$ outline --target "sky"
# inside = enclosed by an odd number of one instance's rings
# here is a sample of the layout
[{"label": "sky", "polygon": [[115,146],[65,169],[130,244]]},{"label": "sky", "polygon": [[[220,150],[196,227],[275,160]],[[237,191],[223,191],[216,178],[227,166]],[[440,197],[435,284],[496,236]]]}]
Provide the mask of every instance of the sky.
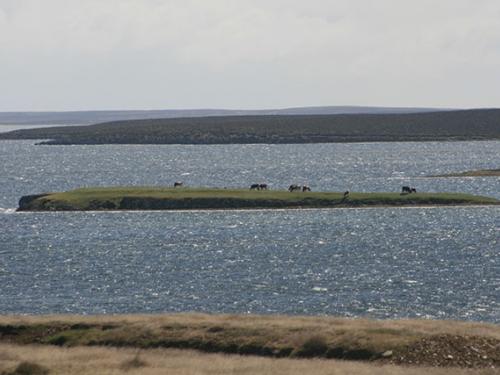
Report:
[{"label": "sky", "polygon": [[152,0],[0,0],[0,111],[49,111],[123,109],[176,109],[199,108],[253,109],[304,106],[353,105],[463,108],[482,107],[500,107],[500,0]]}]

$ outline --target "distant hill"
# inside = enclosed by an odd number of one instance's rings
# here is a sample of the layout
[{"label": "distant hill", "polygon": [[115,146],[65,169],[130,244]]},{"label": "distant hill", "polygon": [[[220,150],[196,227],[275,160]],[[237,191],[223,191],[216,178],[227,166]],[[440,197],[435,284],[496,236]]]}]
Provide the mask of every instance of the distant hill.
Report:
[{"label": "distant hill", "polygon": [[0,124],[17,125],[42,125],[46,124],[57,125],[85,125],[113,121],[141,119],[198,117],[217,116],[238,116],[261,115],[320,115],[343,114],[352,114],[369,113],[373,114],[382,113],[415,113],[437,111],[437,109],[427,108],[368,107],[358,106],[326,106],[324,107],[303,107],[268,110],[236,110],[214,109],[172,110],[145,110],[111,111],[84,111],[62,112],[0,112]]},{"label": "distant hill", "polygon": [[348,114],[326,115],[277,115],[204,117],[118,121],[86,126],[57,127],[21,130],[0,134],[0,139],[48,139],[47,144],[219,144],[270,143],[316,143],[339,142],[404,141],[435,141],[500,139],[500,109],[483,109],[481,110],[470,110],[401,114]]}]

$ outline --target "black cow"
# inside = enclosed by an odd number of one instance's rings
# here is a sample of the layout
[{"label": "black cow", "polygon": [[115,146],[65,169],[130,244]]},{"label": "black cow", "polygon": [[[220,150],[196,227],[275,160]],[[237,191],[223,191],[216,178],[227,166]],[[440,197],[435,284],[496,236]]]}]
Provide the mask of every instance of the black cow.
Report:
[{"label": "black cow", "polygon": [[300,191],[302,189],[301,186],[294,184],[292,184],[288,189],[289,192]]},{"label": "black cow", "polygon": [[178,187],[182,187],[183,186],[183,182],[179,182],[178,181],[174,182],[174,188]]},{"label": "black cow", "polygon": [[344,198],[347,198],[349,195],[349,191],[345,191],[343,195]]},{"label": "black cow", "polygon": [[411,188],[408,186],[402,186],[402,194],[405,193],[411,193]]},{"label": "black cow", "polygon": [[312,189],[308,186],[304,185],[303,187],[302,185],[302,192],[310,192],[311,190]]},{"label": "black cow", "polygon": [[268,190],[268,185],[266,184],[259,184],[259,189],[262,190]]},{"label": "black cow", "polygon": [[253,184],[250,186],[250,190],[260,190],[260,184]]}]

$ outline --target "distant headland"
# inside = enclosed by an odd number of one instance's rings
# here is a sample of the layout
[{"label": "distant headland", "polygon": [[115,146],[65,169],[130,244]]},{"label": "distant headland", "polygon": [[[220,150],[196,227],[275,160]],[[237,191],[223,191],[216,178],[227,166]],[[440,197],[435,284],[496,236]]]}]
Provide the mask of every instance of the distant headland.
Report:
[{"label": "distant headland", "polygon": [[456,193],[413,193],[409,192],[383,193],[379,192],[367,193],[345,192],[311,192],[306,189],[295,189],[293,184],[288,191],[284,190],[232,189],[199,188],[125,187],[112,187],[84,188],[65,192],[41,194],[24,196],[20,199],[18,211],[83,211],[124,210],[182,210],[205,209],[252,209],[323,208],[373,207],[438,206],[461,205],[499,205],[500,201],[494,198]]},{"label": "distant headland", "polygon": [[205,109],[171,109],[149,110],[90,110],[82,111],[6,112],[0,112],[0,124],[15,125],[57,125],[87,125],[107,122],[146,119],[165,119],[170,118],[240,116],[273,115],[327,115],[350,114],[393,114],[434,112],[450,110],[441,108],[407,107],[348,106],[308,106],[306,107],[295,107],[272,109],[257,109],[253,110],[237,109],[223,109],[219,108]]},{"label": "distant headland", "polygon": [[500,169],[483,169],[479,170],[474,170],[452,173],[436,175],[430,176],[433,177],[500,177]]},{"label": "distant headland", "polygon": [[18,130],[0,134],[0,139],[26,139],[43,140],[40,144],[57,145],[81,144],[85,145],[112,144],[270,144],[324,143],[341,142],[387,142],[430,141],[487,140],[500,140],[500,109],[476,109],[472,110],[439,111],[400,113],[297,114],[218,116],[122,120],[85,126],[66,126]]}]

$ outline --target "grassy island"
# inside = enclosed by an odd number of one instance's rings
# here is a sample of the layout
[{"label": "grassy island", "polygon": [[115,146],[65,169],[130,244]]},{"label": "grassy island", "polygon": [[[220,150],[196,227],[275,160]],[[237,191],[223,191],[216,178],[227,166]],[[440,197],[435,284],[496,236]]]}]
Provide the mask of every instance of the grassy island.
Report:
[{"label": "grassy island", "polygon": [[456,193],[414,193],[410,194],[390,193],[351,193],[346,196],[342,193],[336,192],[294,192],[271,190],[258,191],[245,189],[183,188],[138,187],[107,187],[103,188],[84,188],[65,192],[31,195],[22,197],[19,202],[19,211],[74,211],[97,210],[178,210],[201,209],[242,209],[265,208],[332,208],[380,206],[456,205],[496,205],[500,204],[499,200],[487,197]]}]

